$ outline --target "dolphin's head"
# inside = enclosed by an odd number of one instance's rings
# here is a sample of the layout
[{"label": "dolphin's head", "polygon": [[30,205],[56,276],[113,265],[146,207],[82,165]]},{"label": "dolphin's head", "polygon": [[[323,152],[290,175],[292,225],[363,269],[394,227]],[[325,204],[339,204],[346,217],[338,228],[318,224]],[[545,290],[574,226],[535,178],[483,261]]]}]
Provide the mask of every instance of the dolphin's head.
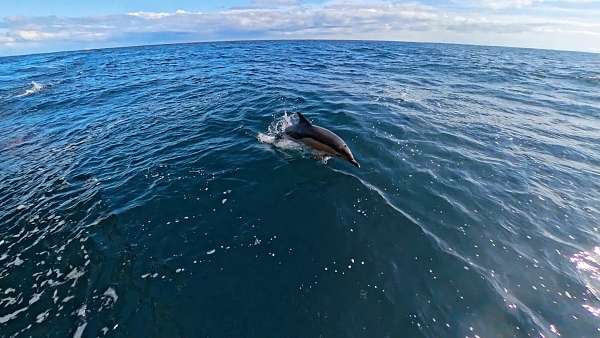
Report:
[{"label": "dolphin's head", "polygon": [[352,153],[349,148],[346,144],[342,144],[344,145],[338,150],[341,156],[347,160],[349,162],[355,166],[359,168],[360,168],[360,164],[355,159]]}]

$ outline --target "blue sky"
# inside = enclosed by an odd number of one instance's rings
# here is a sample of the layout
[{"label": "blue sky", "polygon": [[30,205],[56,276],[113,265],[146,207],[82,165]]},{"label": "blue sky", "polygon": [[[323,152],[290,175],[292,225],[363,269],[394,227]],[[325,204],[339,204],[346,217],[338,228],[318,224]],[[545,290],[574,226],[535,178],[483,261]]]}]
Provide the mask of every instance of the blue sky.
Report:
[{"label": "blue sky", "polygon": [[262,39],[364,39],[463,43],[600,52],[600,0],[429,0],[413,1],[391,0],[320,0],[239,0],[209,1],[177,0],[173,1],[145,0],[122,1],[112,0],[73,1],[65,0],[44,1],[40,0],[2,0],[0,4],[0,55],[9,55],[68,50],[150,44],[203,41]]},{"label": "blue sky", "polygon": [[130,0],[126,1],[110,0],[101,1],[97,0],[86,1],[60,0],[21,0],[17,1],[5,0],[0,3],[0,13],[4,16],[12,16],[19,15],[26,16],[32,13],[41,16],[47,15],[68,16],[74,17],[100,15],[117,14],[139,11],[169,12],[184,9],[191,11],[210,10],[224,9],[243,5],[248,3],[248,1],[238,0],[212,1],[176,0],[177,1],[154,0]]}]

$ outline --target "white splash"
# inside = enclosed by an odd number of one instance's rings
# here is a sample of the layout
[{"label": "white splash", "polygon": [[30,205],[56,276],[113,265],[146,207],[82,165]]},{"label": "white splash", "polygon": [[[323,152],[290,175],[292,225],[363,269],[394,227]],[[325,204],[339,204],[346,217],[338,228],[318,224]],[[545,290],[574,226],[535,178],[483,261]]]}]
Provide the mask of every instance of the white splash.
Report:
[{"label": "white splash", "polygon": [[23,97],[27,96],[32,95],[40,91],[46,87],[42,84],[32,81],[31,83],[31,87],[27,89],[24,93],[21,94],[16,96],[17,97]]},{"label": "white splash", "polygon": [[285,113],[280,117],[274,119],[268,127],[266,133],[258,133],[257,138],[259,142],[272,145],[278,148],[284,149],[288,149],[301,150],[302,146],[296,142],[284,137],[284,133],[285,129],[294,124],[294,120],[292,116]]}]

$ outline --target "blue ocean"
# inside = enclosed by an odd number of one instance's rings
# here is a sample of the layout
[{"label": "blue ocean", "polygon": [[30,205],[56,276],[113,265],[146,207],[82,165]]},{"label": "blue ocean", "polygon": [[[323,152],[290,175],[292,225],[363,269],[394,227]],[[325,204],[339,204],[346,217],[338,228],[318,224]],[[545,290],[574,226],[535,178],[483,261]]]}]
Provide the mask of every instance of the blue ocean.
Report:
[{"label": "blue ocean", "polygon": [[[0,58],[0,337],[600,337],[600,54],[440,44],[345,41],[259,41],[185,44],[67,52]],[[321,158],[276,136],[295,120],[297,111],[343,138],[361,165],[359,169],[338,158]]]}]

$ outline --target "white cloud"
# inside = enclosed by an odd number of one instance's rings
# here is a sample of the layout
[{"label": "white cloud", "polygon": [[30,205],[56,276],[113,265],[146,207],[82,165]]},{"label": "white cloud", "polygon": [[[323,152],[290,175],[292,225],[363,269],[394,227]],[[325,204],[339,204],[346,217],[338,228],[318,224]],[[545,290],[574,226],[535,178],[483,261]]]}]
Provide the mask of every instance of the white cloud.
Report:
[{"label": "white cloud", "polygon": [[141,12],[136,12],[128,13],[128,15],[147,19],[159,19],[170,16],[175,15],[171,13],[159,12],[160,13],[151,12],[147,12],[139,11]]},{"label": "white cloud", "polygon": [[298,0],[254,0],[249,7],[267,8],[272,7],[278,7],[293,6],[298,4]]},{"label": "white cloud", "polygon": [[544,0],[475,0],[469,2],[480,6],[498,10],[498,9],[517,8],[521,8],[533,5],[535,3],[540,3]]},{"label": "white cloud", "polygon": [[15,42],[15,38],[14,38],[10,36],[4,36],[0,35],[0,44],[11,44]]},{"label": "white cloud", "polygon": [[27,41],[41,41],[59,38],[64,38],[68,37],[69,33],[67,32],[52,33],[34,30],[19,30],[14,33],[19,39]]},{"label": "white cloud", "polygon": [[188,12],[184,10],[178,10],[172,13],[164,12],[143,12],[145,11],[134,12],[128,13],[129,16],[140,17],[140,18],[149,19],[161,19],[167,17],[180,15],[193,14],[192,12]]},{"label": "white cloud", "polygon": [[[51,50],[61,48],[56,46],[82,44],[83,48],[118,45],[194,41],[244,39],[315,38],[369,39],[450,42],[583,50],[591,50],[592,46],[600,46],[600,23],[590,15],[586,17],[568,16],[557,17],[538,15],[531,12],[515,13],[516,8],[542,4],[542,0],[478,0],[478,6],[486,6],[493,11],[479,11],[475,9],[453,9],[392,1],[365,2],[361,1],[332,1],[319,5],[302,5],[292,0],[259,0],[248,6],[208,12],[191,12],[183,10],[172,12],[136,12],[120,15],[77,18],[55,17],[11,17],[0,20],[0,54],[7,54],[13,51],[44,49]],[[505,14],[502,9],[513,8]]]},{"label": "white cloud", "polygon": [[520,9],[530,7],[550,7],[559,8],[572,7],[578,5],[600,4],[600,0],[451,0],[456,3],[469,5],[475,7],[487,8],[495,10],[514,9]]}]

